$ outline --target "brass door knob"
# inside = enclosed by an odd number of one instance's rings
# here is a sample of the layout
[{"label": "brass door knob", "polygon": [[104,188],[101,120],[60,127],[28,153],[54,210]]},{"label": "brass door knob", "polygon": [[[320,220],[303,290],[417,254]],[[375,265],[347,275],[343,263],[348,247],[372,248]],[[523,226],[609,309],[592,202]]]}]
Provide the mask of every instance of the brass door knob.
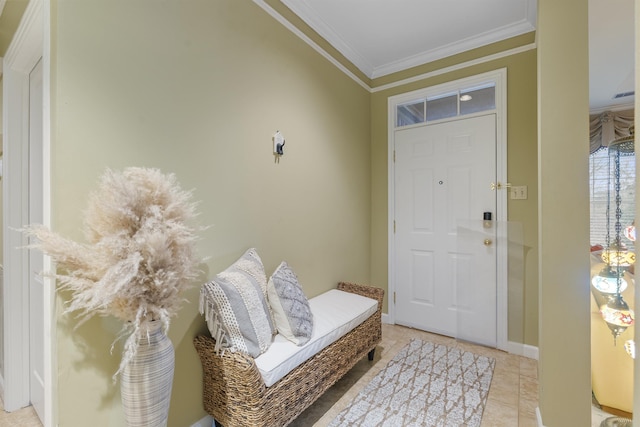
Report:
[{"label": "brass door knob", "polygon": [[492,244],[492,240],[487,238],[487,239],[484,240],[484,245],[486,246],[490,246]]}]

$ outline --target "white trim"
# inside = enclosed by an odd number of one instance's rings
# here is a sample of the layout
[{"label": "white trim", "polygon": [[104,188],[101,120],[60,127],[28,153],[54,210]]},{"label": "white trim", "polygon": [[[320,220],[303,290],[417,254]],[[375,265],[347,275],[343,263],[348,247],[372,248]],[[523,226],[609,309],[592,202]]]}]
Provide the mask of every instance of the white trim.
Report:
[{"label": "white trim", "polygon": [[321,55],[366,90],[371,92],[371,87],[339,62],[331,55],[281,15],[263,0],[253,0],[253,2],[263,9],[271,16],[315,50]]},{"label": "white trim", "polygon": [[542,417],[541,414],[539,406],[538,408],[537,406],[535,411],[536,413],[537,426],[540,427],[545,427],[542,421]]},{"label": "white trim", "polygon": [[[535,27],[525,19],[521,21],[499,29],[475,36],[447,45],[406,58],[374,68],[372,73],[365,73],[372,78],[379,78],[400,71],[432,62],[490,44],[521,35],[530,32],[535,31]],[[346,55],[349,60],[350,56]]]},{"label": "white trim", "polygon": [[[43,129],[44,170],[43,223],[50,226],[50,110],[49,106],[50,78],[49,72],[50,64],[49,34],[44,32],[49,30],[50,5],[48,0],[31,0],[28,5],[3,61],[3,107],[5,169],[2,182],[4,214],[3,232],[4,264],[4,370],[4,402],[6,411],[12,411],[29,405],[29,398],[28,287],[23,285],[28,277],[25,246],[26,240],[19,230],[29,220],[25,218],[27,198],[24,193],[28,187],[26,172],[28,161],[26,150],[28,142],[28,92],[29,74],[41,57],[44,61],[43,90]],[[55,291],[51,283],[45,282],[44,309],[44,363],[45,403],[44,426],[53,426],[54,409],[53,404],[53,347],[52,332],[55,326],[52,320]],[[49,261],[45,258],[45,267]]]},{"label": "white trim", "polygon": [[191,427],[212,427],[214,426],[213,422],[214,422],[213,416],[212,418],[209,414],[190,426]]},{"label": "white trim", "polygon": [[511,354],[522,356],[530,359],[539,360],[539,351],[538,347],[520,343],[509,341],[507,345],[506,351]]},{"label": "white trim", "polygon": [[395,139],[396,107],[404,102],[408,101],[409,94],[403,94],[388,98],[388,134],[387,161],[388,217],[387,231],[388,261],[388,283],[387,287],[388,293],[388,300],[387,309],[389,317],[389,322],[395,324],[395,255],[395,178]]},{"label": "white trim", "polygon": [[522,46],[483,57],[460,63],[411,77],[384,85],[375,87],[371,89],[372,93],[390,89],[429,78],[449,73],[470,67],[504,58],[510,56],[528,51],[536,48],[535,42],[527,45]]},{"label": "white trim", "polygon": [[461,53],[467,51],[534,31],[537,17],[537,2],[533,0],[527,1],[525,13],[525,17],[516,22],[494,29],[433,49],[422,52],[377,66],[374,65],[360,53],[343,40],[326,22],[322,20],[310,5],[305,1],[281,0],[285,5],[317,33],[326,40],[369,78],[374,79]]},{"label": "white trim", "polygon": [[[498,237],[505,243],[496,247],[497,261],[497,320],[496,324],[497,330],[497,348],[505,349],[508,342],[508,284],[509,280],[508,267],[508,247],[506,243],[508,239],[507,227],[508,221],[508,187],[497,191],[496,221],[503,225],[498,227]],[[507,170],[508,166],[507,155],[507,68],[498,69],[494,80],[496,85],[496,148],[496,178],[499,183],[507,183]]]},{"label": "white trim", "polygon": [[[43,95],[42,100],[43,104],[42,121],[43,133],[42,138],[43,186],[42,217],[44,225],[51,226],[52,222],[51,201],[51,70],[51,2],[47,0],[44,2],[43,19],[43,47],[42,51],[43,59]],[[44,385],[45,398],[44,427],[55,426],[54,421],[57,417],[57,396],[54,392],[57,388],[57,379],[56,340],[55,304],[56,286],[55,280],[50,277],[44,277],[43,282],[45,290],[43,304],[44,332],[43,336],[44,344]],[[51,257],[43,256],[43,271],[55,271]]]},{"label": "white trim", "polygon": [[[507,99],[506,95],[507,79],[507,71],[505,67],[500,69],[470,77],[393,96],[388,98],[388,272],[388,306],[389,322],[395,323],[395,306],[392,302],[395,289],[395,245],[394,230],[395,208],[395,185],[394,181],[395,165],[393,157],[395,132],[395,114],[396,106],[414,99],[425,98],[431,94],[443,93],[463,87],[467,87],[487,81],[494,81],[496,89],[496,178],[498,182],[507,183]],[[507,317],[508,275],[507,255],[506,248],[500,248],[507,245],[499,245],[497,260],[497,298],[496,305],[497,349],[508,350],[508,321]],[[507,188],[497,193],[496,220],[506,224],[507,218]]]}]

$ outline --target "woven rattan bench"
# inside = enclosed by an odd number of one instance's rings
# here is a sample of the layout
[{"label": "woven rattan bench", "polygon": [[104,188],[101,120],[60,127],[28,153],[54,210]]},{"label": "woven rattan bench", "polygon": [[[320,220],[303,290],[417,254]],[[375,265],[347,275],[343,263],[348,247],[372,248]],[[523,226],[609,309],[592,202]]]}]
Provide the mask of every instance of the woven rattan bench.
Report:
[{"label": "woven rattan bench", "polygon": [[381,310],[384,291],[379,288],[349,283],[340,283],[337,289],[366,296],[378,301],[377,310],[362,323],[300,365],[270,387],[266,387],[262,377],[252,357],[241,353],[227,351],[219,354],[214,351],[215,341],[207,336],[197,336],[193,341],[201,360],[203,369],[203,400],[204,408],[217,422],[225,427],[266,426],[286,426],[292,421],[356,364],[366,353],[372,361],[375,347],[381,340]]}]

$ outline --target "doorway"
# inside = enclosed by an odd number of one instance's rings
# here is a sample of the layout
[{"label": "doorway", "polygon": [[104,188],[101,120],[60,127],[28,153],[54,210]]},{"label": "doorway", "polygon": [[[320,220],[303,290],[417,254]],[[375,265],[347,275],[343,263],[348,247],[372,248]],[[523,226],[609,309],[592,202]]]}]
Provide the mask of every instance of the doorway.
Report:
[{"label": "doorway", "polygon": [[[502,349],[508,351],[507,320],[508,313],[507,298],[507,251],[505,235],[507,220],[506,145],[506,69],[492,72],[389,98],[389,311],[390,321]],[[461,105],[464,99],[475,99],[470,104]]]}]

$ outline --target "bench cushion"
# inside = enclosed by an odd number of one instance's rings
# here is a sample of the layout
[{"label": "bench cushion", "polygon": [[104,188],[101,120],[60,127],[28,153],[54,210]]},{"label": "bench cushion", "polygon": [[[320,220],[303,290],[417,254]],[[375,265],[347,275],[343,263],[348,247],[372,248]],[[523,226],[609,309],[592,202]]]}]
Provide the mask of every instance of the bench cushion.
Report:
[{"label": "bench cushion", "polygon": [[327,346],[333,343],[359,325],[376,312],[378,303],[376,300],[359,295],[334,289],[309,299],[314,325],[313,332],[310,340],[304,346],[297,346],[278,333],[268,350],[254,360],[267,387],[274,384],[292,370],[313,356]]}]

